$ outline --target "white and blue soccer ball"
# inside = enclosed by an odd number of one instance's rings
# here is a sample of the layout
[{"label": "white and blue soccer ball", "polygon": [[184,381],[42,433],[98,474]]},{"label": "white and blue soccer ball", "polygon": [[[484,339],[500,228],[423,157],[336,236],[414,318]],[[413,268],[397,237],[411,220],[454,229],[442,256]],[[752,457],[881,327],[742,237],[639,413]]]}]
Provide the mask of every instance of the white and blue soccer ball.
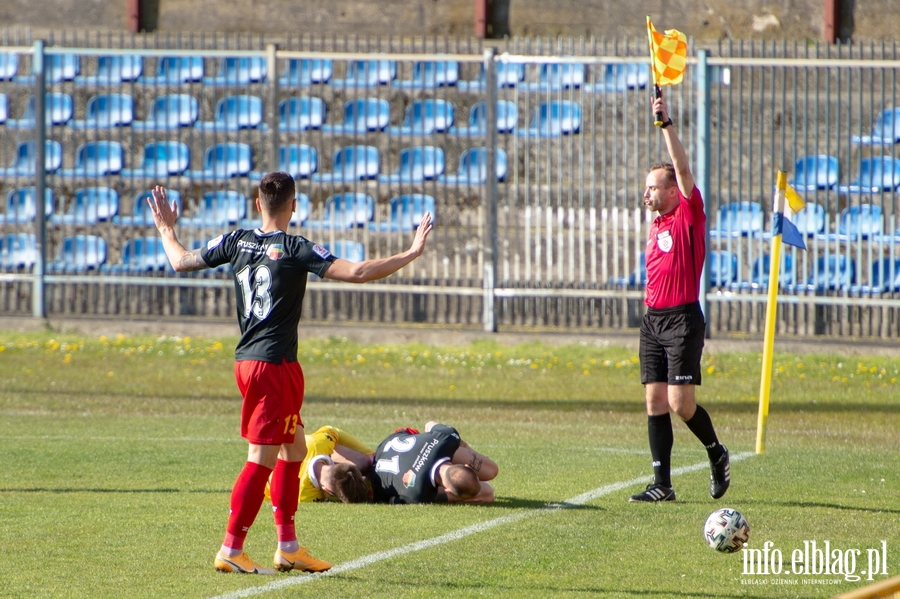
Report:
[{"label": "white and blue soccer ball", "polygon": [[738,510],[731,508],[721,508],[710,514],[705,523],[703,530],[705,540],[710,547],[720,552],[729,553],[740,551],[749,539],[750,528],[747,520]]}]

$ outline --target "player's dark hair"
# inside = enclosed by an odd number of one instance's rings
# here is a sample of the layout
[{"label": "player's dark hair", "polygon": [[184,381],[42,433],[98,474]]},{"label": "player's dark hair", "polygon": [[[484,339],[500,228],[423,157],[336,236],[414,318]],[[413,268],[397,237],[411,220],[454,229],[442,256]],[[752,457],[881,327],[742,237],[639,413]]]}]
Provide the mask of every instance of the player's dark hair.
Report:
[{"label": "player's dark hair", "polygon": [[361,473],[355,465],[343,463],[333,465],[331,470],[333,483],[333,489],[337,497],[344,503],[362,503],[367,501],[368,497],[368,491]]},{"label": "player's dark hair", "polygon": [[481,489],[481,484],[474,469],[467,465],[459,464],[454,464],[445,470],[441,478],[446,489],[451,493],[461,499],[470,499],[476,497],[479,493]]},{"label": "player's dark hair", "polygon": [[657,170],[663,170],[666,174],[664,179],[668,187],[671,187],[677,184],[677,180],[674,165],[670,163],[657,163],[652,165],[649,170],[651,172]]},{"label": "player's dark hair", "polygon": [[268,212],[275,213],[279,212],[294,199],[296,193],[294,179],[290,174],[283,172],[270,172],[265,175],[260,182],[259,187],[259,197],[262,205]]}]

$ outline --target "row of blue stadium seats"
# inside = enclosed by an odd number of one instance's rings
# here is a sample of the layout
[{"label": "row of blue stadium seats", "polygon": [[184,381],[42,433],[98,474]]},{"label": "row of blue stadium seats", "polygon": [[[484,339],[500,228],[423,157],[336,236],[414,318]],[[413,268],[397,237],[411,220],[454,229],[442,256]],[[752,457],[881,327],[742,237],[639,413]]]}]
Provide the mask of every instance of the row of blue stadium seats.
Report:
[{"label": "row of blue stadium seats", "polygon": [[[72,235],[64,238],[57,249],[54,258],[45,264],[45,273],[50,274],[73,274],[97,271],[103,274],[120,275],[140,274],[167,270],[172,271],[160,238],[155,236],[139,237],[127,240],[122,248],[120,259],[117,263],[108,263],[108,242],[102,237],[94,235]],[[0,236],[0,270],[32,270],[37,259],[36,237],[32,234],[16,233]],[[365,260],[365,248],[361,242],[343,239],[322,243],[326,248],[340,258],[355,262]],[[194,245],[198,247],[204,242],[198,240]],[[227,266],[216,270],[228,270]]]},{"label": "row of blue stadium seats", "polygon": [[[73,54],[50,54],[45,57],[46,81],[51,84],[67,81],[88,85],[113,85],[132,82],[153,85],[175,85],[190,83],[217,86],[249,85],[266,81],[268,76],[267,61],[261,57],[227,57],[220,60],[216,76],[207,76],[203,58],[199,56],[165,57],[158,59],[154,75],[145,75],[143,56],[99,56],[96,70],[92,75],[81,76],[81,57]],[[461,80],[459,64],[455,61],[418,61],[413,64],[410,79],[398,79],[398,63],[389,59],[353,61],[347,62],[344,78],[334,77],[334,62],[330,59],[291,59],[286,62],[279,80],[281,86],[289,87],[325,84],[337,87],[374,87],[389,85],[407,89],[431,89],[444,86],[456,86],[463,89],[480,90],[485,89],[486,75],[484,68],[474,80]],[[497,86],[543,91],[579,88],[589,92],[615,92],[646,88],[650,79],[649,64],[612,64],[601,67],[597,82],[589,82],[587,65],[572,63],[550,63],[541,65],[535,81],[526,81],[526,65],[519,63],[497,62]],[[33,83],[34,74],[19,74],[19,55],[0,52],[0,81],[7,80],[27,84]]]},{"label": "row of blue stadium seats", "polygon": [[900,184],[900,159],[887,155],[861,157],[853,179],[848,183],[840,184],[840,169],[837,157],[823,154],[800,157],[796,162],[793,173],[788,182],[798,192],[813,192],[817,190],[835,190],[841,193],[873,193],[896,190]]},{"label": "row of blue stadium seats", "polygon": [[[885,236],[885,223],[882,205],[865,203],[848,206],[841,210],[836,219],[835,230],[831,232],[828,215],[821,204],[808,202],[805,208],[791,218],[801,235],[823,241],[853,242],[864,239],[875,241],[900,237],[900,223],[895,223],[895,227],[889,236]],[[717,221],[710,230],[710,237],[723,239],[741,237],[752,237],[766,239],[772,234],[765,229],[762,206],[759,202],[741,201],[720,205],[717,214]]]},{"label": "row of blue stadium seats", "polygon": [[[252,180],[260,179],[263,173],[253,170],[254,160],[251,145],[231,142],[213,144],[205,150],[202,169],[191,169],[190,151],[186,143],[175,141],[153,142],[145,145],[142,162],[134,168],[125,168],[125,153],[122,143],[114,141],[95,141],[84,143],[77,148],[74,168],[62,169],[63,151],[60,142],[49,140],[45,143],[45,173],[77,179],[116,175],[133,178],[156,178],[178,176],[207,181],[247,176]],[[380,153],[376,147],[357,145],[338,148],[332,156],[332,172],[319,172],[318,151],[310,145],[294,144],[279,147],[279,169],[299,179],[308,178],[317,183],[333,183],[375,180],[385,183],[418,183],[431,179],[444,184],[481,184],[487,181],[487,150],[482,147],[463,150],[456,173],[447,173],[444,150],[435,146],[417,146],[401,149],[397,168],[391,174],[382,174]],[[0,168],[0,177],[33,177],[36,172],[35,141],[19,142],[13,162],[7,168]],[[507,158],[505,150],[499,149],[495,152],[497,180],[505,181],[507,172]]]},{"label": "row of blue stadium seats", "polygon": [[[839,291],[864,294],[900,292],[900,258],[877,258],[872,261],[868,274],[868,284],[858,284],[856,261],[845,254],[832,254],[819,257],[806,281],[802,283],[798,281],[792,254],[786,252],[783,256],[779,277],[779,287],[789,292]],[[759,257],[752,263],[749,280],[739,280],[738,256],[733,252],[722,250],[709,251],[707,265],[711,286],[734,291],[741,290],[763,290],[768,288],[770,272],[770,256],[766,254]],[[615,286],[643,287],[648,283],[644,252],[639,254],[639,265],[629,277],[611,281]]]},{"label": "row of blue stadium seats", "polygon": [[[424,194],[402,194],[389,199],[389,213],[385,221],[375,221],[375,200],[369,194],[348,192],[330,195],[325,201],[319,219],[313,220],[310,197],[302,192],[296,195],[297,204],[290,223],[312,230],[348,229],[365,227],[373,232],[414,231],[425,212],[431,212],[433,221],[437,221],[435,197]],[[76,189],[66,212],[55,213],[55,195],[50,188],[45,190],[44,213],[50,225],[69,225],[88,226],[107,221],[124,226],[153,226],[153,218],[147,201],[150,196],[149,189],[136,195],[129,215],[120,214],[119,194],[109,187],[88,187]],[[169,189],[169,197],[177,206],[180,217],[178,224],[185,227],[228,227],[255,228],[260,222],[256,219],[248,219],[248,198],[239,192],[228,190],[213,191],[203,194],[196,206],[186,211],[181,192]],[[38,212],[34,186],[13,189],[8,194],[4,213],[0,213],[0,224],[24,224],[33,222]]]},{"label": "row of blue stadium seats", "polygon": [[[199,100],[188,94],[173,94],[157,97],[151,105],[145,121],[135,119],[134,99],[130,94],[112,93],[95,95],[87,101],[85,119],[74,119],[73,99],[70,95],[58,92],[46,93],[45,122],[47,126],[64,126],[80,130],[125,127],[143,131],[174,130],[188,127],[209,131],[236,131],[244,129],[267,130],[262,98],[250,95],[233,95],[218,100],[213,121],[199,121]],[[279,103],[279,130],[287,132],[314,130],[338,134],[350,134],[383,131],[393,135],[431,135],[439,132],[454,135],[484,135],[487,131],[485,102],[479,102],[470,107],[468,122],[462,126],[455,125],[455,106],[447,100],[437,99],[416,100],[407,107],[402,124],[391,126],[390,106],[387,100],[378,98],[353,99],[345,103],[342,122],[333,124],[326,123],[328,108],[324,100],[318,97],[305,96],[287,98]],[[578,102],[567,100],[544,101],[536,105],[526,126],[520,128],[518,107],[513,101],[499,100],[497,107],[497,132],[532,137],[552,137],[580,133],[583,110]],[[0,125],[16,129],[35,128],[35,96],[28,97],[21,119],[11,119],[8,98],[0,93]]]}]

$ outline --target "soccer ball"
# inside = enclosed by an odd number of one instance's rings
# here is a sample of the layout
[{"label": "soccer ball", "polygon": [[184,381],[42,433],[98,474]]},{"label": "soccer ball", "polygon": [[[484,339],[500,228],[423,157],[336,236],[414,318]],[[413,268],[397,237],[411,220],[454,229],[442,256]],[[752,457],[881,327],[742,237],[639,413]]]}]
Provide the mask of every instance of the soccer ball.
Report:
[{"label": "soccer ball", "polygon": [[733,553],[739,551],[749,540],[750,527],[745,517],[737,510],[730,508],[722,508],[710,514],[705,523],[703,530],[705,540],[710,547],[718,551],[726,553]]}]

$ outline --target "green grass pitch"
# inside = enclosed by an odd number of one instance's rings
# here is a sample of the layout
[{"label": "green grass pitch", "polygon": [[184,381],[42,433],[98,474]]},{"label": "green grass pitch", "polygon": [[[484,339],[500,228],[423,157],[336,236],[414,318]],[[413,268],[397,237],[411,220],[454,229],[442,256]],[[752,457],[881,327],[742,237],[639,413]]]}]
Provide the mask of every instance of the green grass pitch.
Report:
[{"label": "green grass pitch", "polygon": [[[484,506],[301,505],[296,518],[300,541],[315,555],[335,563],[335,573],[325,576],[291,573],[268,578],[215,573],[211,563],[224,534],[230,488],[247,454],[238,431],[240,399],[233,380],[233,338],[93,337],[48,333],[0,333],[0,597],[131,598],[295,597],[706,598],[830,597],[900,573],[900,362],[890,358],[776,354],[766,452],[734,462],[732,487],[721,501],[709,498],[705,451],[682,423],[676,421],[673,467],[689,470],[673,477],[678,502],[664,505],[629,504],[626,499],[650,479],[646,426],[636,354],[625,349],[531,344],[509,347],[483,341],[463,348],[414,345],[363,345],[340,339],[302,340],[299,357],[308,379],[303,416],[309,431],[327,423],[344,428],[373,446],[395,428],[437,420],[456,426],[466,441],[499,463],[495,505]],[[706,354],[699,397],[733,455],[754,452],[762,348],[748,346],[746,354]],[[707,515],[721,506],[743,511],[751,526],[750,549],[760,549],[748,574],[748,553],[719,554],[707,547],[700,532]],[[246,551],[263,565],[271,559],[276,535],[267,503],[248,537]],[[813,558],[829,544],[828,574]]]}]

